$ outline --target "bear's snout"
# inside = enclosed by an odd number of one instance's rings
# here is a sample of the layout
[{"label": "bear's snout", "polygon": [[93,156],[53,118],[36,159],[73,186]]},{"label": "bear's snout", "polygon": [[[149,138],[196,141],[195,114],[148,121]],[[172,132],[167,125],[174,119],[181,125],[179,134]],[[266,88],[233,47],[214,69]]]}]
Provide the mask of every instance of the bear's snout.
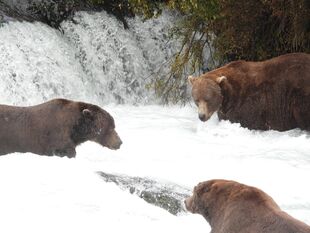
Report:
[{"label": "bear's snout", "polygon": [[111,147],[110,148],[110,149],[114,149],[115,150],[120,149],[120,148],[122,144],[123,143],[121,139],[120,139]]},{"label": "bear's snout", "polygon": [[112,130],[108,136],[107,138],[106,145],[104,145],[110,149],[115,150],[119,149],[123,142],[122,141],[119,136],[115,130]]},{"label": "bear's snout", "polygon": [[204,122],[206,121],[212,116],[213,112],[209,107],[207,102],[203,101],[200,101],[198,104],[198,116],[200,120]]},{"label": "bear's snout", "polygon": [[192,203],[193,205],[192,201],[193,203],[192,197],[189,197],[185,199],[184,202],[185,206],[187,210],[193,213],[194,212],[192,208]]},{"label": "bear's snout", "polygon": [[200,120],[204,122],[208,120],[208,117],[207,119],[206,114],[200,114],[202,113],[198,114]]}]

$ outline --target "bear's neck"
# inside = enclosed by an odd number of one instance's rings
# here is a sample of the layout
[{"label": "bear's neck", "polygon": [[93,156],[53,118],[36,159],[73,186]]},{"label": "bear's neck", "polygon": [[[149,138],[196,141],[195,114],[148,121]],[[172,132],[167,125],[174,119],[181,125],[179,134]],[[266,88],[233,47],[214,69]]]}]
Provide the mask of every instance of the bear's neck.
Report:
[{"label": "bear's neck", "polygon": [[89,140],[89,136],[91,133],[92,132],[91,127],[91,122],[87,121],[84,117],[80,117],[80,118],[77,123],[73,126],[73,128],[71,132],[71,138],[73,142],[77,145],[78,145],[88,140]]},{"label": "bear's neck", "polygon": [[240,99],[241,89],[241,85],[240,87],[239,83],[234,80],[224,80],[220,85],[221,89],[221,93],[223,97],[223,100],[220,108],[218,112],[219,118],[222,119],[227,119],[227,114],[229,114],[229,112],[235,108],[238,103]]}]

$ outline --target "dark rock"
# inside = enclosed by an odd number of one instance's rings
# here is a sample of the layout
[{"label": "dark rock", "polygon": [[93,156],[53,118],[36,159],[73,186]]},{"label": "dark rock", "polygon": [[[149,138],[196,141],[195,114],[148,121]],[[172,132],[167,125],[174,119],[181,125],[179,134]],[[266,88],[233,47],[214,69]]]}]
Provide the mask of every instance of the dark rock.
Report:
[{"label": "dark rock", "polygon": [[119,20],[123,23],[125,29],[129,28],[125,17],[133,17],[134,15],[132,11],[129,6],[128,1],[118,0],[101,1],[81,0],[12,0],[0,0],[0,23],[17,20],[22,21],[40,21],[54,28],[60,29],[61,22],[65,20],[72,19],[75,12],[80,11],[87,11],[96,12],[104,10],[109,13],[112,14]]},{"label": "dark rock", "polygon": [[0,0],[0,25],[4,23],[6,23],[10,21],[26,21],[31,22],[35,20],[35,18],[30,15],[25,14],[25,12],[17,7],[13,7],[10,5]]},{"label": "dark rock", "polygon": [[138,195],[142,199],[149,203],[162,208],[170,212],[171,214],[176,215],[182,212],[186,211],[183,203],[184,199],[191,195],[191,190],[188,189],[173,183],[163,183],[153,180],[146,178],[137,177],[133,177],[121,175],[110,174],[102,172],[97,173],[107,182],[112,182],[118,185],[122,190],[128,190],[132,194]]}]

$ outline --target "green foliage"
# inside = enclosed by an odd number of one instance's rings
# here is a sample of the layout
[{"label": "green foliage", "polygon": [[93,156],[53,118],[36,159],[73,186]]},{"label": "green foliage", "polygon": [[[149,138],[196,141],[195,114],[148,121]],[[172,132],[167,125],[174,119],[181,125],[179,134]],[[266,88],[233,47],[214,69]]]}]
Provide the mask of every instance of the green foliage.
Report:
[{"label": "green foliage", "polygon": [[[304,0],[285,1],[281,0],[241,0],[237,1],[233,0],[171,0],[167,5],[170,9],[175,9],[182,13],[184,17],[178,26],[180,32],[178,36],[182,39],[185,47],[184,53],[188,53],[187,48],[191,51],[201,47],[195,42],[205,45],[212,41],[218,59],[220,63],[238,59],[257,60],[261,60],[276,56],[284,53],[293,52],[310,52],[310,0]],[[195,34],[206,36],[193,40]]]},{"label": "green foliage", "polygon": [[[180,51],[175,56],[171,65],[171,71],[165,80],[161,79],[155,79],[155,89],[158,95],[162,97],[165,102],[176,102],[185,100],[184,89],[187,75],[201,70],[203,62],[203,49],[207,47],[212,47],[213,53],[218,66],[230,61],[241,59],[257,61],[266,59],[286,53],[297,52],[310,52],[310,0],[237,0],[170,0],[166,2],[165,7],[178,11],[181,15],[177,24],[173,31],[173,35],[181,40],[182,45]],[[215,68],[215,62],[208,63],[209,70]],[[147,5],[147,0],[136,1]]]},{"label": "green foliage", "polygon": [[187,92],[187,81],[186,76],[188,75],[202,70],[204,61],[203,54],[205,48],[207,47],[211,50],[211,41],[214,36],[213,29],[213,21],[219,17],[219,6],[217,0],[183,0],[181,1],[168,1],[166,7],[172,10],[178,11],[180,15],[179,20],[173,30],[172,33],[175,38],[179,39],[181,43],[181,47],[178,53],[174,57],[170,65],[171,69],[166,79],[158,78],[154,78],[155,85],[154,85],[157,95],[166,103],[186,102],[188,97]]},{"label": "green foliage", "polygon": [[160,14],[161,12],[161,4],[164,0],[89,0],[92,4],[97,5],[101,5],[108,6],[108,8],[121,11],[124,13],[123,16],[138,14],[142,14],[145,18],[151,18]]},{"label": "green foliage", "polygon": [[221,8],[220,10],[222,17],[215,21],[215,28],[214,32],[216,36],[214,43],[215,49],[221,63],[227,61],[239,59],[254,60],[262,60],[286,53],[295,52],[310,52],[310,19],[309,0],[296,0],[292,1],[274,0],[241,0],[237,1],[231,0],[219,0]]},{"label": "green foliage", "polygon": [[131,8],[134,13],[144,15],[145,18],[150,18],[158,16],[162,11],[162,3],[165,1],[157,0],[128,0]]}]

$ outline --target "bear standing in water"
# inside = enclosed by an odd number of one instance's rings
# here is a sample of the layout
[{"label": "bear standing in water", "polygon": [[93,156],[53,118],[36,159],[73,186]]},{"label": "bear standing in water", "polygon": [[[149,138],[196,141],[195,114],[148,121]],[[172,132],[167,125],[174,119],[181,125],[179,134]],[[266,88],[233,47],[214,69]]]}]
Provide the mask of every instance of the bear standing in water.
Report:
[{"label": "bear standing in water", "polygon": [[300,53],[293,53],[284,55],[268,60],[260,62],[256,62],[236,61],[214,70],[206,73],[199,77],[195,78],[190,76],[189,81],[192,86],[192,96],[197,106],[200,120],[207,121],[215,111],[218,113],[219,119],[229,120],[235,123],[239,123],[244,127],[251,129],[267,130],[272,129],[282,131],[298,128],[306,130],[310,130],[310,54]]},{"label": "bear standing in water", "polygon": [[55,99],[39,105],[28,107],[19,107],[4,105],[0,105],[0,155],[16,152],[30,152],[42,155],[46,155],[50,156],[54,155],[72,157],[76,155],[75,147],[80,144],[88,140],[96,142],[105,147],[112,149],[119,149],[122,143],[120,138],[115,130],[115,125],[113,117],[107,112],[96,105],[80,102],[76,102],[64,99]]},{"label": "bear standing in water", "polygon": [[200,214],[208,221],[212,229],[210,233],[310,233],[310,226],[292,217],[280,209],[279,207],[271,197],[262,191],[254,187],[245,185],[234,181],[224,180],[209,180],[211,181],[201,182],[194,188],[193,195],[185,200],[185,205],[188,211]]}]

